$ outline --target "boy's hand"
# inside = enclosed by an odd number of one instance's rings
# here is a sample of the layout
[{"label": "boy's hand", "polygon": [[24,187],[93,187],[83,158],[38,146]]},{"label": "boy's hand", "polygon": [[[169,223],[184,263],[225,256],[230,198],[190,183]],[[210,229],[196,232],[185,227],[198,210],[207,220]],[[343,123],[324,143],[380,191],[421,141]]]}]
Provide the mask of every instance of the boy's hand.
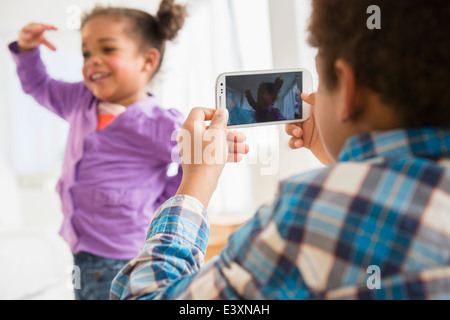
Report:
[{"label": "boy's hand", "polygon": [[46,46],[53,51],[57,49],[53,45],[44,37],[44,32],[48,30],[57,30],[57,28],[51,25],[43,24],[31,23],[26,26],[19,32],[18,43],[20,53],[32,50],[42,44]]},{"label": "boy's hand", "polygon": [[301,96],[302,100],[311,105],[311,116],[307,121],[286,125],[286,133],[292,137],[289,142],[290,147],[293,149],[298,149],[304,147],[310,150],[319,161],[326,165],[334,163],[334,160],[329,155],[324,146],[315,122],[314,113],[315,93],[309,94],[303,93]]},{"label": "boy's hand", "polygon": [[[206,208],[217,186],[222,170],[227,162],[238,162],[242,160],[242,155],[248,153],[248,147],[245,143],[245,134],[235,131],[227,130],[228,114],[227,109],[221,109],[217,110],[201,108],[195,108],[190,113],[183,125],[177,139],[181,156],[183,172],[183,178],[177,193],[196,197]],[[206,125],[205,121],[211,121],[209,126]]]}]

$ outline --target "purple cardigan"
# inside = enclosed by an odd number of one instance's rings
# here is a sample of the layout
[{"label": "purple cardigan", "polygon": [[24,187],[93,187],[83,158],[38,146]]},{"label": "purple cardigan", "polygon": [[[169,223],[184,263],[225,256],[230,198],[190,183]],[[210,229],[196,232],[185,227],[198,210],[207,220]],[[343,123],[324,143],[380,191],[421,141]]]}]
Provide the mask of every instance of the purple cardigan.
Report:
[{"label": "purple cardigan", "polygon": [[17,66],[17,72],[25,93],[29,94],[40,104],[69,122],[70,128],[62,170],[62,175],[57,185],[57,191],[60,196],[64,218],[60,233],[68,243],[73,253],[85,251],[104,257],[116,259],[132,259],[138,254],[145,239],[147,229],[153,214],[164,201],[175,194],[181,180],[181,168],[177,176],[168,178],[167,173],[168,166],[172,163],[171,152],[177,152],[176,142],[171,140],[173,132],[181,128],[184,118],[180,112],[173,109],[167,110],[159,107],[153,96],[130,106],[107,127],[97,133],[97,117],[96,108],[99,102],[82,82],[70,83],[55,80],[50,78],[40,57],[39,48],[19,55],[17,42],[9,44],[10,51]]}]

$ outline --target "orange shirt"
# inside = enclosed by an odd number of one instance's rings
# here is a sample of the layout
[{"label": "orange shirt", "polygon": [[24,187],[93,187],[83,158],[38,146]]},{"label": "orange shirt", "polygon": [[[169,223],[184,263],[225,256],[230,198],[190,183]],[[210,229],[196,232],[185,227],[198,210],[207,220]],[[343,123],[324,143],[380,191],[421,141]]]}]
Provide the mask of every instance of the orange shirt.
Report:
[{"label": "orange shirt", "polygon": [[98,124],[97,131],[101,130],[110,124],[115,118],[126,110],[126,107],[125,107],[121,105],[111,103],[103,101],[101,101],[98,106],[97,112],[98,116]]}]

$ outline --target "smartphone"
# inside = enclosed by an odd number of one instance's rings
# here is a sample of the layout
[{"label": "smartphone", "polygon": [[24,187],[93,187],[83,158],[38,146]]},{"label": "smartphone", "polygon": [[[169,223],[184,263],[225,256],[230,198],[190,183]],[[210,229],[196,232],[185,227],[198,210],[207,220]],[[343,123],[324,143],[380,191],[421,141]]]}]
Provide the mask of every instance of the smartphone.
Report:
[{"label": "smartphone", "polygon": [[217,78],[216,85],[216,109],[221,108],[227,108],[229,112],[229,116],[228,127],[251,127],[265,125],[273,125],[277,124],[301,122],[309,119],[311,112],[311,106],[300,99],[302,92],[312,93],[312,75],[308,70],[301,68],[299,69],[267,70],[257,71],[233,72],[220,74]]}]

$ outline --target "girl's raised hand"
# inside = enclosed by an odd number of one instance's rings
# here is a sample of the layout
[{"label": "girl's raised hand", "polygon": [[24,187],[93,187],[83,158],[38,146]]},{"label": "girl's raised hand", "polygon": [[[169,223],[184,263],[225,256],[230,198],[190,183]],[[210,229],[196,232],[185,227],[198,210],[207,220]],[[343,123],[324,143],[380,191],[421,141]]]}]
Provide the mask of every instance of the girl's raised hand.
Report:
[{"label": "girl's raised hand", "polygon": [[19,51],[24,52],[29,51],[37,47],[42,44],[46,46],[53,51],[56,50],[55,46],[48,41],[44,36],[44,32],[50,30],[57,30],[57,28],[53,26],[45,24],[31,23],[24,27],[19,33],[18,41]]}]

